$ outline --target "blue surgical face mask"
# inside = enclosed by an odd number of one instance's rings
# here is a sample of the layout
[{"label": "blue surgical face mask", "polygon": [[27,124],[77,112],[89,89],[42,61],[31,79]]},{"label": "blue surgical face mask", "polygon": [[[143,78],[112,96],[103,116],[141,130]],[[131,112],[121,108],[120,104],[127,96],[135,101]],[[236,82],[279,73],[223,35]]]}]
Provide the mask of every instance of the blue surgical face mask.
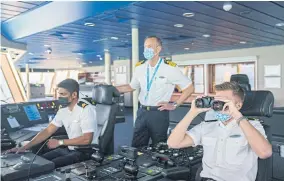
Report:
[{"label": "blue surgical face mask", "polygon": [[148,60],[151,60],[155,55],[154,50],[151,48],[145,48],[144,50],[144,54],[143,52],[145,58]]},{"label": "blue surgical face mask", "polygon": [[218,121],[225,122],[229,120],[230,118],[231,120],[231,116],[227,114],[219,113],[221,112],[216,112],[215,116]]}]

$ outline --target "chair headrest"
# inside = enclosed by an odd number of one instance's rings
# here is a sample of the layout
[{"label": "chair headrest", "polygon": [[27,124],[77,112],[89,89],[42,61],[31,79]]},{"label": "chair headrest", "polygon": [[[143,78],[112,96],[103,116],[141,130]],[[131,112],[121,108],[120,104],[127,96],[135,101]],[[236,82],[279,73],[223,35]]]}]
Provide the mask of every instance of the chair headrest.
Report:
[{"label": "chair headrest", "polygon": [[236,82],[246,91],[251,91],[251,87],[249,83],[249,79],[247,75],[245,74],[233,74],[235,75],[231,75],[230,82]]},{"label": "chair headrest", "polygon": [[239,84],[244,90],[245,91],[251,91],[251,87],[250,84],[243,84],[239,83]]},{"label": "chair headrest", "polygon": [[113,98],[115,97],[119,97],[120,95],[119,91],[113,86],[111,85],[95,85],[92,91],[92,98],[96,103],[97,104],[101,104],[112,105],[113,103]]},{"label": "chair headrest", "polygon": [[244,103],[240,111],[244,116],[258,116],[271,117],[273,113],[274,101],[274,97],[271,91],[249,91],[247,92],[246,93]]},{"label": "chair headrest", "polygon": [[245,74],[233,74],[235,75],[231,75],[230,82],[234,82],[233,81],[238,83],[241,84],[249,84],[249,79],[247,75]]}]

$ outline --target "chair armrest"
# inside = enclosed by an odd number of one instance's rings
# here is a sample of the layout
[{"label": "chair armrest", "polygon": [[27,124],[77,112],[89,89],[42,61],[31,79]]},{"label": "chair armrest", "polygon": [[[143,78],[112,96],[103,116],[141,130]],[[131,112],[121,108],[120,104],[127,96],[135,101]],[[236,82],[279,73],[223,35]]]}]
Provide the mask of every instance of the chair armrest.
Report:
[{"label": "chair armrest", "polygon": [[99,145],[97,144],[91,144],[89,145],[84,145],[76,146],[74,149],[78,151],[86,153],[90,153],[90,154],[94,153],[94,152],[99,150]]},{"label": "chair armrest", "polygon": [[68,135],[60,135],[58,136],[52,136],[51,139],[58,139],[56,140],[68,139]]}]

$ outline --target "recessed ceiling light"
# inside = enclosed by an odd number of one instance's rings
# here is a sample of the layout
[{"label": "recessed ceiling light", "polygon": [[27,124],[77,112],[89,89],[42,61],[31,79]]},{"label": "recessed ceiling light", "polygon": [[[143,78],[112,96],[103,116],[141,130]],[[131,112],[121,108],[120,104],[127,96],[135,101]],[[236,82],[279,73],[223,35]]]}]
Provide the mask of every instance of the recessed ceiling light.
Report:
[{"label": "recessed ceiling light", "polygon": [[189,50],[191,48],[184,48],[185,50]]},{"label": "recessed ceiling light", "polygon": [[182,24],[175,24],[174,27],[181,28],[185,26]]},{"label": "recessed ceiling light", "polygon": [[77,53],[77,55],[83,55],[83,53]]},{"label": "recessed ceiling light", "polygon": [[45,44],[44,47],[50,47],[52,45]]},{"label": "recessed ceiling light", "polygon": [[30,55],[34,55],[35,54],[31,52],[27,53]]},{"label": "recessed ceiling light", "polygon": [[87,22],[83,24],[86,26],[92,27],[96,25],[93,23]]},{"label": "recessed ceiling light", "polygon": [[120,38],[116,37],[111,37],[112,40],[118,40]]},{"label": "recessed ceiling light", "polygon": [[207,38],[211,36],[209,34],[205,34],[204,33],[203,37]]},{"label": "recessed ceiling light", "polygon": [[244,41],[241,41],[238,43],[242,44],[246,44],[248,42]]},{"label": "recessed ceiling light", "polygon": [[80,63],[83,65],[86,65],[86,63],[84,62]]},{"label": "recessed ceiling light", "polygon": [[92,61],[89,61],[89,63],[92,63]]},{"label": "recessed ceiling light", "polygon": [[192,17],[196,14],[194,13],[184,13],[183,16],[186,17]]},{"label": "recessed ceiling light", "polygon": [[125,35],[129,36],[132,35],[130,34],[132,33],[129,33]]},{"label": "recessed ceiling light", "polygon": [[97,57],[101,57],[101,55],[97,55]]},{"label": "recessed ceiling light", "polygon": [[104,49],[105,53],[106,52],[110,51],[108,49]]},{"label": "recessed ceiling light", "polygon": [[284,22],[280,22],[282,23],[277,23],[276,25],[277,27],[281,27],[284,26]]},{"label": "recessed ceiling light", "polygon": [[100,58],[100,60],[103,60],[103,58]]}]

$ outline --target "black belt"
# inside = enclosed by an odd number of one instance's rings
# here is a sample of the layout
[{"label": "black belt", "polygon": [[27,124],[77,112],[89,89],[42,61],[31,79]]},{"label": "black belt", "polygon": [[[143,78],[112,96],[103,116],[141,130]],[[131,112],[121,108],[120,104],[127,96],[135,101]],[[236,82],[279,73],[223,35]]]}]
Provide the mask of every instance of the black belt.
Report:
[{"label": "black belt", "polygon": [[160,106],[147,106],[141,105],[140,108],[150,111],[158,111],[158,108],[160,108]]}]

